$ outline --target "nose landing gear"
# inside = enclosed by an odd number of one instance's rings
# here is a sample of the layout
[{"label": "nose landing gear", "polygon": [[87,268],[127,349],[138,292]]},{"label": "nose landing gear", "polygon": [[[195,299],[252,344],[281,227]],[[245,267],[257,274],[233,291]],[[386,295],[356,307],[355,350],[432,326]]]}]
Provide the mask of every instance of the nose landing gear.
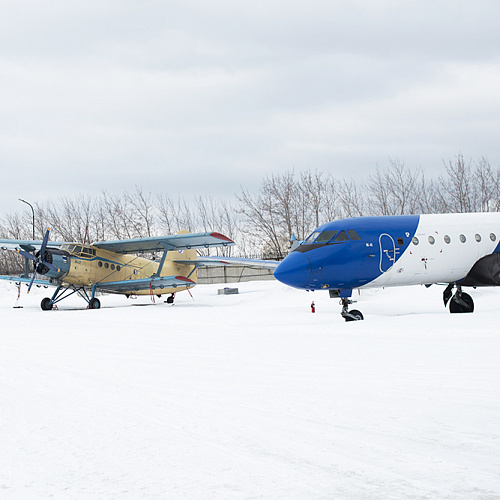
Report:
[{"label": "nose landing gear", "polygon": [[346,322],[353,321],[359,321],[365,319],[360,311],[355,309],[348,311],[348,306],[355,302],[348,298],[341,298],[341,303],[342,307],[341,316],[344,318]]},{"label": "nose landing gear", "polygon": [[359,310],[354,309],[350,311],[348,310],[348,306],[356,302],[356,301],[351,300],[352,293],[352,289],[330,289],[329,292],[330,298],[340,298],[340,303],[342,306],[341,316],[345,319],[346,322],[363,320],[364,318],[362,314]]}]

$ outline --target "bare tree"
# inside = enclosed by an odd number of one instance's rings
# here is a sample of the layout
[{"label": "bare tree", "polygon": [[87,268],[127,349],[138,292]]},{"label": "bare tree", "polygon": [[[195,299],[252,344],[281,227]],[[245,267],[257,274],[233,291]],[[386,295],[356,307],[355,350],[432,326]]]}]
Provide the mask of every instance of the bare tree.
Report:
[{"label": "bare tree", "polygon": [[363,189],[363,185],[353,180],[347,181],[344,178],[339,184],[336,191],[340,206],[340,213],[339,217],[345,218],[350,217],[354,217],[366,215],[366,206],[367,202],[364,193],[360,193],[358,186]]},{"label": "bare tree", "polygon": [[258,195],[252,196],[249,192],[242,188],[241,195],[236,197],[240,203],[238,211],[243,217],[243,231],[255,239],[254,241],[260,241],[271,249],[278,258],[283,258],[284,254],[281,239],[282,229],[280,226],[280,215],[277,208],[275,198],[271,195],[271,191],[264,180],[261,191]]},{"label": "bare tree", "polygon": [[462,213],[469,212],[473,212],[477,210],[474,180],[474,174],[471,162],[466,163],[462,154],[458,154],[454,163],[450,160],[448,164],[444,163],[447,177],[439,176],[438,181],[440,201],[445,212]]},{"label": "bare tree", "polygon": [[420,202],[419,198],[421,183],[421,173],[420,169],[412,170],[406,167],[403,161],[389,158],[389,166],[383,170],[377,167],[376,172],[369,175],[366,186],[366,190],[370,200],[370,213],[373,215],[401,215],[417,213]]},{"label": "bare tree", "polygon": [[482,212],[498,211],[500,208],[500,169],[493,170],[489,162],[482,156],[476,164],[474,175],[477,193],[479,197],[478,204]]}]

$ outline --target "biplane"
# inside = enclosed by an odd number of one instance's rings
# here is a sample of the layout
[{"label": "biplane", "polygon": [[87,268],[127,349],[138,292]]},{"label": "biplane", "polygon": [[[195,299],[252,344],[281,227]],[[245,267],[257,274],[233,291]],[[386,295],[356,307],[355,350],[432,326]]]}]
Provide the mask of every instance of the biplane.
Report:
[{"label": "biplane", "polygon": [[[110,241],[99,241],[89,244],[49,241],[50,229],[46,230],[43,240],[24,240],[0,239],[0,248],[17,252],[25,258],[25,275],[20,277],[0,276],[0,278],[18,283],[25,282],[28,286],[28,294],[33,285],[54,286],[55,290],[52,296],[44,298],[41,302],[41,309],[50,311],[57,303],[74,294],[81,296],[87,303],[89,309],[99,309],[101,305],[95,293],[100,292],[133,295],[149,295],[160,296],[168,293],[167,303],[174,303],[174,293],[192,288],[197,282],[197,271],[200,266],[222,264],[221,258],[212,257],[199,260],[197,254],[197,249],[206,249],[216,247],[228,247],[236,244],[229,238],[217,232],[197,233],[182,231],[174,235]],[[143,255],[161,253],[161,258],[153,260]],[[27,275],[30,261],[33,267],[32,276]]]}]

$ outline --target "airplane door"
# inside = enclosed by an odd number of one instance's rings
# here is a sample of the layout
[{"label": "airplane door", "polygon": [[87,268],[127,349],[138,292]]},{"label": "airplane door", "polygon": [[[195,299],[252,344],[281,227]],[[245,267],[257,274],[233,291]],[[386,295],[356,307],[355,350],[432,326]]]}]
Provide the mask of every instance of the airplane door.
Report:
[{"label": "airplane door", "polygon": [[392,268],[394,264],[396,256],[396,247],[394,239],[388,234],[385,233],[380,235],[379,239],[380,251],[380,271],[385,272]]}]

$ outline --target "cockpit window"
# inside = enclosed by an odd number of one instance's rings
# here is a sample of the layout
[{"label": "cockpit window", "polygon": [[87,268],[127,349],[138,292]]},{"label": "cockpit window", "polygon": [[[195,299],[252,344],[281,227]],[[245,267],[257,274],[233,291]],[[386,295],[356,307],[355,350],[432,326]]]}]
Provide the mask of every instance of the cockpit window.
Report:
[{"label": "cockpit window", "polygon": [[348,235],[351,240],[359,240],[361,239],[357,232],[354,230],[347,230]]},{"label": "cockpit window", "polygon": [[88,247],[83,247],[82,250],[82,256],[85,257],[91,257],[96,255],[96,253],[95,249]]},{"label": "cockpit window", "polygon": [[68,245],[62,245],[61,248],[73,254],[79,255],[86,258],[90,258],[96,255],[96,251],[94,248],[78,245],[70,244]]},{"label": "cockpit window", "polygon": [[319,235],[320,233],[320,231],[314,231],[304,242],[304,244],[310,244],[314,242]]},{"label": "cockpit window", "polygon": [[334,242],[348,241],[349,237],[348,239],[347,233],[343,230],[339,232],[339,234],[335,237]]},{"label": "cockpit window", "polygon": [[330,241],[337,233],[337,231],[323,231],[320,235],[316,240],[316,243],[325,243]]}]

